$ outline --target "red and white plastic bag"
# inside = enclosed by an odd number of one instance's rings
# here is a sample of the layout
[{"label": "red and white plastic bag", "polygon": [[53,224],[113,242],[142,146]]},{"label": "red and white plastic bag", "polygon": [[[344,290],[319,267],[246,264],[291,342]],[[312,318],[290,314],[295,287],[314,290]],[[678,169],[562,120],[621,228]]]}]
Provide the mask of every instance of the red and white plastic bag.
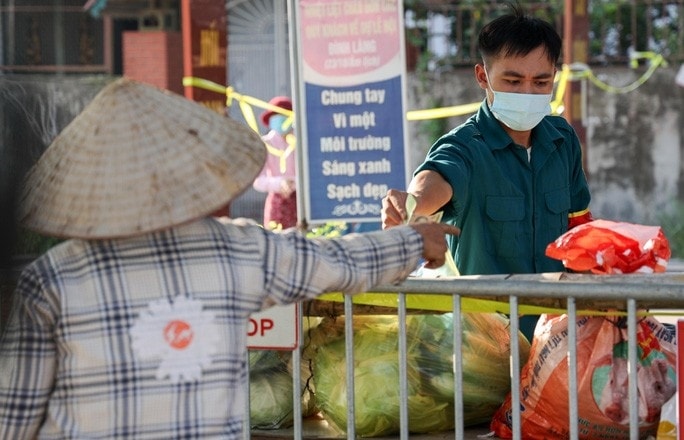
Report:
[{"label": "red and white plastic bag", "polygon": [[[580,440],[603,440],[629,438],[629,410],[627,340],[626,317],[609,317],[587,316],[576,319],[577,341],[577,365],[578,427]],[[569,430],[568,332],[569,318],[565,315],[542,315],[535,331],[529,359],[522,369],[520,383],[521,429],[522,437],[527,440],[535,440],[568,438]],[[662,407],[676,393],[676,345],[674,333],[653,317],[639,319],[637,326],[637,371],[638,409],[639,438],[656,438]],[[491,430],[500,438],[511,438],[511,394],[495,414],[490,425]]]},{"label": "red and white plastic bag", "polygon": [[660,227],[605,220],[595,220],[573,228],[548,245],[546,251],[546,256],[562,261],[566,268],[579,272],[590,272],[598,274],[641,273],[665,272],[671,253],[669,243]]}]

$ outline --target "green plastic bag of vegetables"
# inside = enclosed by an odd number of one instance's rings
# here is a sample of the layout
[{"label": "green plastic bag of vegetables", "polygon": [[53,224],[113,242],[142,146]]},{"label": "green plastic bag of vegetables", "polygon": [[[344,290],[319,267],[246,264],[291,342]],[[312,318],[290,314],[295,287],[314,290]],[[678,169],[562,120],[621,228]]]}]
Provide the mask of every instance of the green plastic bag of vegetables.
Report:
[{"label": "green plastic bag of vegetables", "polygon": [[250,371],[249,377],[250,391],[250,427],[257,429],[277,429],[292,426],[293,422],[293,381],[287,367],[287,360],[282,358],[286,353],[282,352],[263,350],[249,351]]},{"label": "green plastic bag of vegetables", "polygon": [[[250,350],[249,355],[250,409],[250,427],[255,429],[270,430],[291,427],[293,423],[293,384],[292,351],[270,350]],[[302,416],[307,417],[317,413],[312,381],[312,371],[308,359],[303,357],[300,372],[300,394],[302,406]],[[311,317],[305,317],[303,323],[305,347],[309,344],[309,336],[312,328],[320,323],[321,318]]]},{"label": "green plastic bag of vegetables", "polygon": [[[407,359],[409,430],[414,433],[426,433],[454,429],[453,331],[453,315],[448,313],[440,315],[412,315],[407,318]],[[356,433],[361,436],[370,437],[397,434],[400,428],[399,405],[398,317],[394,316],[354,316],[355,407]],[[464,416],[466,427],[487,422],[503,402],[510,388],[509,366],[510,352],[509,321],[503,314],[462,314],[463,343],[462,347]],[[325,419],[344,433],[347,422],[347,400],[344,328],[344,318],[324,320],[315,330],[314,379],[317,405]],[[529,343],[520,333],[521,366],[529,354]]]}]

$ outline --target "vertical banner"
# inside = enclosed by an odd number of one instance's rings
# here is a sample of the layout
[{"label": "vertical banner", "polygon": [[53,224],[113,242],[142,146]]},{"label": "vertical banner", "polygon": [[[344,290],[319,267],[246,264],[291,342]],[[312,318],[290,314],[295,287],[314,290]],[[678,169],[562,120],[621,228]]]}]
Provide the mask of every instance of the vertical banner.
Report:
[{"label": "vertical banner", "polygon": [[304,189],[298,193],[308,222],[346,221],[357,222],[380,221],[381,201],[389,188],[405,188],[407,180],[406,168],[405,87],[406,71],[405,67],[403,9],[402,0],[296,0],[297,42],[300,54],[298,112],[304,116],[299,118],[301,166]]}]

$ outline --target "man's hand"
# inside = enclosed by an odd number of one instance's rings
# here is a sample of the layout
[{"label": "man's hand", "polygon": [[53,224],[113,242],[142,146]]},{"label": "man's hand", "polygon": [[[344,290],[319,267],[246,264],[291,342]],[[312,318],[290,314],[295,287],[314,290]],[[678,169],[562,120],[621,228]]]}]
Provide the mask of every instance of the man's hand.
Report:
[{"label": "man's hand", "polygon": [[394,189],[390,189],[387,194],[382,200],[382,213],[381,211],[382,228],[385,229],[395,226],[401,225],[405,223],[407,219],[406,202],[409,193]]},{"label": "man's hand", "polygon": [[406,192],[394,189],[390,189],[382,201],[383,208],[381,214],[382,225],[383,229],[403,224],[408,220],[408,214],[406,205],[409,193],[413,195],[416,204],[413,208],[413,215],[429,217],[442,209],[445,204],[449,203],[453,194],[453,191],[450,185],[439,173],[429,170],[423,170],[416,175],[412,180],[409,185]]},{"label": "man's hand", "polygon": [[442,266],[445,262],[445,256],[448,249],[446,241],[446,234],[453,235],[460,235],[460,228],[451,225],[440,223],[433,223],[428,222],[424,223],[415,223],[411,225],[422,237],[424,245],[422,257],[426,260],[425,268],[435,269]]}]

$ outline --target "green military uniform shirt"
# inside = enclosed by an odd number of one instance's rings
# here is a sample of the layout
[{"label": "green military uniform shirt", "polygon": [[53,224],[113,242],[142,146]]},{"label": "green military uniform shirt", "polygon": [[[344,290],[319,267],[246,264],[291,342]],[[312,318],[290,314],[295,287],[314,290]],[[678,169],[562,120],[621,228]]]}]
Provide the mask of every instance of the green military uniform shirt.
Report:
[{"label": "green military uniform shirt", "polygon": [[582,165],[582,152],[575,130],[560,116],[546,116],[532,131],[532,147],[530,160],[527,150],[515,144],[491,113],[485,100],[475,115],[437,140],[416,172],[431,170],[438,172],[453,187],[452,201],[444,206],[442,221],[456,225],[462,229],[460,237],[449,237],[449,244],[461,274],[487,274],[555,272],[564,270],[562,262],[545,257],[546,246],[568,230],[568,216],[586,210],[590,201],[590,193]]}]

